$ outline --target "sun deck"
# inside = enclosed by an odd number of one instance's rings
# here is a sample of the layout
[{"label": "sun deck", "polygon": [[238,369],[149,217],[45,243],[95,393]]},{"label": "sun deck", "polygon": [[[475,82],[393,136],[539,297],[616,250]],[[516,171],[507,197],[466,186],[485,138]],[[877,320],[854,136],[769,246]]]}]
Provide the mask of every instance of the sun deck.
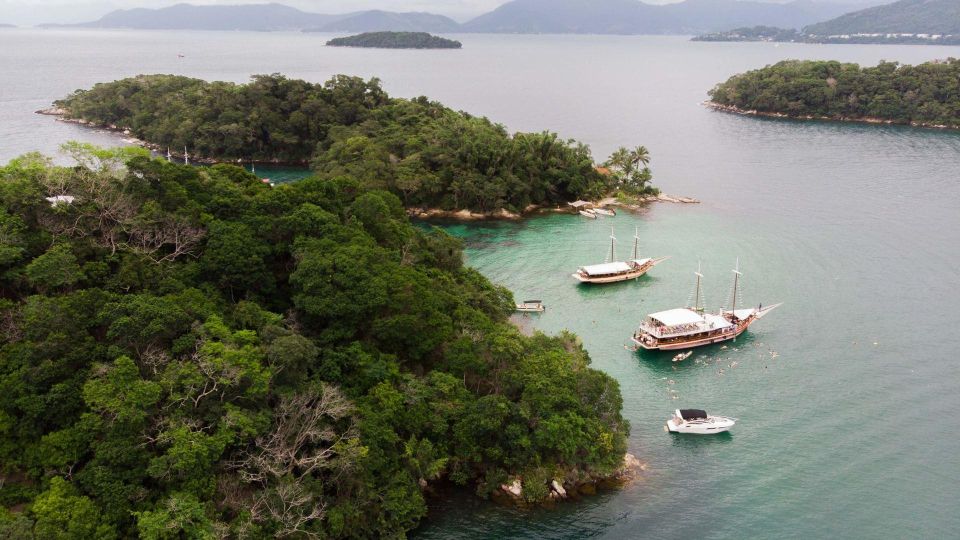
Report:
[{"label": "sun deck", "polygon": [[691,309],[681,308],[652,314],[640,326],[640,330],[658,339],[669,339],[694,335],[709,332],[722,331],[733,328],[733,324],[720,315],[708,314],[702,315]]}]

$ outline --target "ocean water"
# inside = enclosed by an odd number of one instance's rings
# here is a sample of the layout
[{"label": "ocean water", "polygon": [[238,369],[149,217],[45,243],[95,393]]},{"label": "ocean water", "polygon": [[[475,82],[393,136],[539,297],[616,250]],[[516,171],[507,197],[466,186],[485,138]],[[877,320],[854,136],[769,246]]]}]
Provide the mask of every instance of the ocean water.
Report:
[{"label": "ocean water", "polygon": [[[555,214],[514,223],[444,224],[450,232],[466,239],[468,262],[521,298],[543,298],[548,312],[518,319],[526,328],[548,332],[570,329],[579,334],[597,366],[620,381],[626,418],[631,422],[630,450],[647,464],[647,472],[632,485],[552,509],[522,510],[499,507],[460,492],[446,493],[431,502],[434,512],[414,534],[421,538],[955,538],[960,527],[960,369],[954,313],[960,302],[960,134],[907,128],[755,119],[712,112],[699,105],[710,87],[735,73],[787,58],[827,58],[871,64],[883,59],[913,63],[960,54],[960,47],[692,43],[681,37],[463,35],[461,51],[395,51],[323,48],[326,36],[304,34],[11,30],[0,33],[0,161],[34,149],[55,155],[59,143],[73,139],[116,145],[117,136],[57,122],[32,112],[77,88],[138,73],[179,73],[211,79],[243,81],[251,74],[278,72],[319,82],[337,73],[380,77],[389,93],[410,97],[422,94],[520,130],[552,130],[589,143],[599,161],[620,144],[649,147],[656,184],[669,194],[698,197],[698,205],[655,204],[637,213],[593,221]],[[745,304],[785,302],[733,344],[701,349],[681,365],[670,362],[671,354],[632,353],[622,347],[644,314],[685,304],[693,287],[693,270],[702,265],[707,306],[714,310],[728,297],[735,260],[740,259]],[[578,265],[602,262],[612,228],[625,255],[638,229],[642,254],[672,257],[639,281],[603,287],[579,287],[569,275]],[[674,408],[694,406],[741,419],[730,435],[707,438],[669,436],[661,428]]]}]

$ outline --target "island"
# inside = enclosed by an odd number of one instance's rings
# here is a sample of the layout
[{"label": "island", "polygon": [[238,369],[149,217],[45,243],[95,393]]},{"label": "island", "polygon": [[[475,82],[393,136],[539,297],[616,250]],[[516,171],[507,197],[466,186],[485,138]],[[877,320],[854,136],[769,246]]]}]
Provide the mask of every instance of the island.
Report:
[{"label": "island", "polygon": [[[516,307],[510,292],[463,263],[463,242],[438,229],[412,225],[397,195],[346,173],[270,187],[237,165],[192,166],[168,162],[137,146],[111,150],[73,142],[64,148],[73,163],[62,167],[40,154],[27,154],[1,167],[0,317],[5,338],[0,346],[3,485],[0,528],[14,538],[401,538],[426,515],[429,493],[458,486],[470,493],[534,504],[595,492],[594,483],[625,481],[641,464],[626,452],[629,426],[622,416],[618,381],[590,366],[590,356],[573,333],[523,335],[507,318]],[[270,98],[264,93],[258,106],[268,112]],[[364,154],[364,145],[354,140],[350,150]]]},{"label": "island", "polygon": [[861,67],[856,64],[831,61],[784,61],[756,70],[733,76],[710,91],[708,105],[719,110],[744,114],[801,119],[829,120],[908,125],[931,128],[960,128],[960,60],[950,59],[911,66],[887,61],[873,67]]},{"label": "island", "polygon": [[452,217],[464,210],[487,216],[513,217],[542,207],[554,208],[579,199],[596,201],[609,196],[628,198],[655,194],[646,148],[620,149],[601,165],[595,162],[587,145],[548,132],[510,134],[502,125],[462,112],[455,111],[425,97],[404,100],[388,96],[377,79],[367,80],[340,75],[321,85],[276,75],[256,76],[247,84],[208,81],[172,75],[146,75],[100,84],[61,99],[50,112],[69,120],[121,131],[165,155],[168,150],[175,156],[185,148],[192,162],[265,162],[310,166],[318,177],[331,180],[348,178],[365,189],[383,189],[399,197],[405,207],[422,212],[436,209]]},{"label": "island", "polygon": [[16,28],[16,25],[4,23],[0,23],[0,29],[3,29]]},{"label": "island", "polygon": [[327,41],[327,46],[348,47],[407,49],[459,49],[463,47],[461,42],[440,37],[424,32],[404,32],[385,31],[381,32],[368,32],[346,37],[336,38]]}]

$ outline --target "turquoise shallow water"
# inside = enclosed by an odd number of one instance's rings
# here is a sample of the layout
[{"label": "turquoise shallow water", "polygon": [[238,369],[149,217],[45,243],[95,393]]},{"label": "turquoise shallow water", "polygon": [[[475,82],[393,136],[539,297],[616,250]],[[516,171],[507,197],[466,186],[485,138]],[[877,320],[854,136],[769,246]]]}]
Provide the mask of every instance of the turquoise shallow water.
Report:
[{"label": "turquoise shallow water", "polygon": [[[733,44],[692,43],[681,37],[567,36],[461,36],[463,51],[379,51],[320,47],[329,36],[246,33],[13,30],[0,33],[0,161],[32,149],[53,153],[64,140],[79,139],[108,145],[118,138],[32,114],[75,88],[136,73],[180,73],[212,79],[242,81],[252,73],[278,72],[319,82],[338,72],[381,77],[388,92],[403,96],[425,95],[523,130],[551,129],[589,143],[600,159],[618,145],[645,144],[651,151],[656,182],[668,193],[698,197],[703,205],[662,205],[596,222],[558,214],[514,223],[447,226],[466,239],[468,262],[523,297],[542,297],[549,311],[520,322],[551,333],[566,328],[580,334],[596,365],[621,381],[625,415],[633,425],[629,448],[649,465],[644,478],[627,488],[549,510],[521,511],[497,507],[460,492],[434,500],[435,513],[415,534],[422,538],[951,538],[960,530],[960,444],[960,371],[954,313],[960,301],[960,134],[904,128],[761,120],[714,113],[698,105],[708,88],[732,74],[786,58],[829,58],[873,64],[882,59],[916,62],[960,54],[960,47]],[[715,309],[729,291],[732,265],[738,255],[745,275],[743,297],[747,304],[785,302],[729,348],[705,348],[679,366],[668,355],[634,354],[622,348],[645,313],[682,305],[688,299],[698,258],[702,260],[708,304]],[[602,261],[612,225],[624,254],[638,225],[644,254],[672,256],[640,281],[599,288],[578,287],[568,275],[579,265]],[[701,407],[742,419],[729,437],[693,438],[668,437],[661,426],[677,406]]]}]

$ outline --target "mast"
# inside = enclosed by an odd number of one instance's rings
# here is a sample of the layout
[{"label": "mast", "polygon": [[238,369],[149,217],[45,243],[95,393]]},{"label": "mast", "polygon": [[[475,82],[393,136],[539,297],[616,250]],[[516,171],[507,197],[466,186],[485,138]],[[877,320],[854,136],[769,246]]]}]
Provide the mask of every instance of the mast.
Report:
[{"label": "mast", "polygon": [[735,316],[736,303],[737,299],[738,285],[739,278],[742,274],[739,270],[739,258],[737,256],[735,270],[734,268],[733,272],[735,276],[733,287],[733,292],[731,313]]},{"label": "mast", "polygon": [[639,244],[639,232],[638,227],[635,227],[635,232],[633,250],[633,255],[632,260],[639,260],[639,250],[638,252]]},{"label": "mast", "polygon": [[615,244],[616,240],[613,227],[611,227],[611,233],[610,240],[611,238],[610,250],[607,262],[614,262],[615,258]]},{"label": "mast", "polygon": [[700,305],[701,301],[701,283],[703,276],[701,272],[701,263],[698,259],[698,269],[695,273],[696,277],[696,287],[694,307],[695,311],[702,314],[705,309]]}]

